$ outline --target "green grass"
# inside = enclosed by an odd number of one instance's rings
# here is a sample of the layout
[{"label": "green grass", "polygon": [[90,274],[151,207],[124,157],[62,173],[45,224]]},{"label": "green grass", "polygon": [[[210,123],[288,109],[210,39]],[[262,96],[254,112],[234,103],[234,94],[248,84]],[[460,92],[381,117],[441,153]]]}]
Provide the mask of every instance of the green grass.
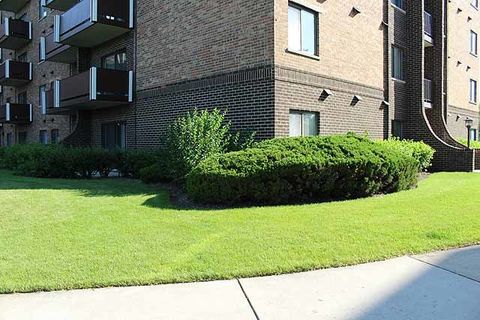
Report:
[{"label": "green grass", "polygon": [[351,201],[308,205],[220,210],[177,210],[169,203],[167,194],[141,183],[125,180],[111,180],[79,181],[21,178],[0,170],[0,293],[113,286],[152,284],[219,279],[273,274],[361,263],[402,255],[471,244],[480,243],[480,174],[444,173],[436,174],[421,182],[418,189],[387,196]]}]

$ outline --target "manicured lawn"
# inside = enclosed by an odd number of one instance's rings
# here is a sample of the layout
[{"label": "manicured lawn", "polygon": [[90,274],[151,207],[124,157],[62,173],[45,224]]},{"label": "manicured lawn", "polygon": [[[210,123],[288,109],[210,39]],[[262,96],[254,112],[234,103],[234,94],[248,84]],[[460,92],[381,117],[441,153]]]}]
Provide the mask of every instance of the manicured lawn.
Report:
[{"label": "manicured lawn", "polygon": [[221,210],[178,210],[171,206],[165,193],[140,183],[126,180],[77,181],[34,179],[14,176],[7,172],[0,172],[0,293],[111,286],[152,284],[204,280],[273,274],[360,263],[401,255],[470,244],[480,243],[480,174],[436,174],[421,182],[418,189],[393,195],[352,201],[309,205]]}]

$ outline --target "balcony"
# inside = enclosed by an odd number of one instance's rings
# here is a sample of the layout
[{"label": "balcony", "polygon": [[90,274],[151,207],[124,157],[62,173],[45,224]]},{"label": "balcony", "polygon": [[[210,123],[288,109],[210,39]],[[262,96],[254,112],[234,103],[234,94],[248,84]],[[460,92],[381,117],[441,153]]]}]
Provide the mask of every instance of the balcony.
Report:
[{"label": "balcony", "polygon": [[12,50],[16,50],[21,48],[28,44],[32,39],[32,26],[31,22],[16,19],[8,18],[4,18],[3,22],[0,26],[0,48],[8,49]]},{"label": "balcony", "polygon": [[8,124],[12,124],[23,125],[30,124],[32,121],[32,113],[33,109],[31,104],[24,104],[8,103],[0,106],[0,123]]},{"label": "balcony", "polygon": [[424,12],[424,42],[426,47],[430,47],[434,45],[433,36],[433,18],[431,14],[427,12]]},{"label": "balcony", "polygon": [[40,37],[40,61],[48,61],[64,63],[72,63],[76,62],[78,49],[64,44],[54,42],[54,37],[53,33],[51,33],[45,37]]},{"label": "balcony", "polygon": [[29,1],[30,0],[0,0],[0,10],[3,11],[7,11],[16,13],[26,5]]},{"label": "balcony", "polygon": [[42,0],[42,6],[47,7],[51,9],[62,11],[66,11],[73,7],[73,6],[79,2],[79,0]]},{"label": "balcony", "polygon": [[55,82],[53,86],[52,90],[46,92],[46,106],[47,112],[51,114],[66,113],[76,110],[83,110],[98,109],[128,104],[133,101],[133,71],[124,71],[104,69],[92,67],[89,71]]},{"label": "balcony", "polygon": [[433,94],[433,81],[432,81],[428,79],[424,79],[424,107],[427,108],[432,108]]},{"label": "balcony", "polygon": [[32,63],[14,61],[10,60],[6,60],[6,61],[0,64],[0,86],[12,86],[17,87],[24,86],[32,80]]},{"label": "balcony", "polygon": [[133,27],[133,0],[83,0],[66,12],[61,15],[55,16],[54,25],[54,38],[55,42],[61,43],[77,47],[91,48],[99,45],[130,31]]}]

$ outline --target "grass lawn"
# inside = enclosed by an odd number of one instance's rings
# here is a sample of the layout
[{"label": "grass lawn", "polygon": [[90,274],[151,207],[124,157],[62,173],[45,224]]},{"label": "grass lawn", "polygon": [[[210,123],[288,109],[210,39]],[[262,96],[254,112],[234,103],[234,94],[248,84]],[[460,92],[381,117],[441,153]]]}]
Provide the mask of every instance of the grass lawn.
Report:
[{"label": "grass lawn", "polygon": [[15,176],[0,170],[0,293],[79,288],[166,283],[265,275],[361,263],[407,254],[471,244],[480,243],[480,174],[446,173],[436,174],[421,182],[418,189],[387,196],[351,201],[308,205],[220,210],[177,210],[169,203],[167,194],[152,187],[128,180],[101,180],[81,181],[34,179]]}]

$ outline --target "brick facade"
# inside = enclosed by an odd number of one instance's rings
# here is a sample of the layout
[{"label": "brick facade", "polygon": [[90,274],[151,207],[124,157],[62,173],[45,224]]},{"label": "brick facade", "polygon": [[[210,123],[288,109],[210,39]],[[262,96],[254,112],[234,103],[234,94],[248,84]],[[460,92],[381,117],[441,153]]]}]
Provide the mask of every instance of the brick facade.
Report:
[{"label": "brick facade", "polygon": [[[258,139],[289,136],[290,111],[315,112],[318,116],[318,130],[321,135],[354,132],[378,139],[389,138],[399,126],[404,137],[427,142],[437,149],[434,169],[472,171],[474,164],[474,154],[454,140],[465,135],[464,120],[468,115],[478,127],[478,105],[465,105],[466,79],[480,72],[476,60],[462,52],[465,41],[449,41],[450,28],[467,31],[477,25],[480,15],[468,7],[469,0],[449,2],[446,8],[432,0],[407,0],[405,11],[394,6],[389,1],[352,0],[340,1],[292,0],[296,5],[318,13],[318,55],[314,57],[293,53],[288,50],[288,0],[234,1],[177,1],[137,0],[135,29],[91,49],[80,48],[75,66],[49,62],[38,63],[38,37],[50,33],[54,11],[38,22],[38,1],[32,0],[18,16],[26,12],[34,27],[33,42],[12,55],[27,51],[29,60],[34,62],[34,80],[24,88],[4,88],[4,98],[26,89],[29,102],[36,104],[33,124],[23,127],[4,125],[3,133],[11,129],[28,131],[29,142],[38,141],[38,130],[59,128],[64,142],[68,144],[102,146],[102,125],[106,123],[126,123],[126,148],[160,146],[168,123],[191,110],[219,108],[225,111],[235,130],[256,131]],[[135,71],[133,104],[74,111],[67,115],[39,115],[38,86],[88,70],[92,66],[102,67],[102,57],[126,49],[129,70]],[[392,45],[401,48],[406,52],[405,80],[392,79]],[[431,48],[424,45],[424,9],[434,16],[434,44]],[[423,78],[434,80],[433,108],[424,109]],[[451,12],[461,5],[473,18],[472,27],[461,24],[462,19]],[[453,60],[463,60],[469,71],[453,69]],[[454,90],[462,80],[462,89]]]}]

